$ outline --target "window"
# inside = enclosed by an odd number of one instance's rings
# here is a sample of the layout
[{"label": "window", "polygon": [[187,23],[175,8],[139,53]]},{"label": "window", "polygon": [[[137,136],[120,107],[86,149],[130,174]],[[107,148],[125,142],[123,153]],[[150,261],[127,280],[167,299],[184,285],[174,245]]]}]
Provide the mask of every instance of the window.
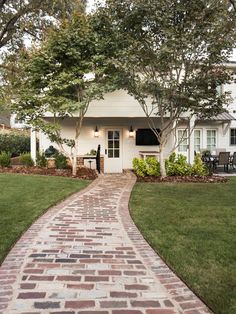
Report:
[{"label": "window", "polygon": [[24,122],[24,120],[20,118],[19,119],[16,115],[15,120],[15,124],[23,124]]},{"label": "window", "polygon": [[230,145],[236,145],[236,128],[232,129],[230,131]]},{"label": "window", "polygon": [[207,149],[211,151],[215,150],[216,148],[216,130],[207,130]]},{"label": "window", "polygon": [[110,130],[112,131],[108,131],[108,158],[119,158],[120,156],[120,131],[114,131]]},{"label": "window", "polygon": [[178,150],[180,152],[187,152],[188,148],[188,137],[187,130],[178,130],[178,141],[179,145]]},{"label": "window", "polygon": [[194,151],[198,153],[200,152],[201,148],[201,130],[194,130]]},{"label": "window", "polygon": [[223,92],[223,86],[222,85],[218,85],[216,88],[216,89],[218,96],[222,96]]}]

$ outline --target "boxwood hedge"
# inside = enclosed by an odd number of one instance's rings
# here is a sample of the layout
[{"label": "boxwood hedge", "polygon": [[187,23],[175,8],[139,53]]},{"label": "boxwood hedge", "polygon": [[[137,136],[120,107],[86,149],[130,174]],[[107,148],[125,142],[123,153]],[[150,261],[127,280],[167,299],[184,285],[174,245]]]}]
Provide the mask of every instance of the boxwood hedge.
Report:
[{"label": "boxwood hedge", "polygon": [[26,152],[30,152],[30,137],[26,135],[16,134],[0,134],[0,152],[9,152],[13,158],[14,157],[18,156],[21,154]]}]

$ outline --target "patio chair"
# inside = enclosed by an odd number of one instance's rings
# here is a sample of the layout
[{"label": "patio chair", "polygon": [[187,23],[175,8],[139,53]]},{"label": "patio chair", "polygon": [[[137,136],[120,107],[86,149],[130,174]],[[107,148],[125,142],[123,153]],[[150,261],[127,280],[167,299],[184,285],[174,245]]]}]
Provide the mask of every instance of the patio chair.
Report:
[{"label": "patio chair", "polygon": [[220,152],[219,155],[218,159],[216,163],[216,167],[220,166],[224,166],[224,171],[229,171],[230,157],[230,152]]},{"label": "patio chair", "polygon": [[231,160],[231,166],[234,170],[236,168],[234,168],[236,165],[236,152],[234,152]]}]

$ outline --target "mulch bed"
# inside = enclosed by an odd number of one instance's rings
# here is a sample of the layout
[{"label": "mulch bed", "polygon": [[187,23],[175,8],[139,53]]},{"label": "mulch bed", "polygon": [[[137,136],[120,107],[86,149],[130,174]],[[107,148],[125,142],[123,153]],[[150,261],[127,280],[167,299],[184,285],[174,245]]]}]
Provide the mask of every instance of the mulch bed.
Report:
[{"label": "mulch bed", "polygon": [[169,176],[164,178],[151,176],[145,177],[137,177],[137,181],[140,182],[148,182],[152,183],[159,182],[178,183],[224,183],[228,182],[228,178],[225,177],[212,175],[213,176],[202,176],[204,177],[198,176]]},{"label": "mulch bed", "polygon": [[[0,168],[0,173],[14,173],[27,174],[40,175],[55,176],[68,177],[72,177],[72,170],[70,169],[61,169],[49,168],[33,167],[17,166],[13,166],[15,167],[7,168]],[[79,179],[92,180],[96,179],[98,176],[96,170],[91,169],[83,167],[82,167],[77,171],[77,175],[75,178]]]}]

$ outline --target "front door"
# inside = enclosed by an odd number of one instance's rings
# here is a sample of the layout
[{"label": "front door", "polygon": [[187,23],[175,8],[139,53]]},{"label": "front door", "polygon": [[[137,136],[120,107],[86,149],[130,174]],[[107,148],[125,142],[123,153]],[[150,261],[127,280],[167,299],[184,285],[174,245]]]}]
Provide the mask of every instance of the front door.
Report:
[{"label": "front door", "polygon": [[106,135],[105,156],[105,160],[104,167],[105,173],[120,173],[123,171],[122,162],[122,130],[120,129],[107,129],[106,131]]}]

